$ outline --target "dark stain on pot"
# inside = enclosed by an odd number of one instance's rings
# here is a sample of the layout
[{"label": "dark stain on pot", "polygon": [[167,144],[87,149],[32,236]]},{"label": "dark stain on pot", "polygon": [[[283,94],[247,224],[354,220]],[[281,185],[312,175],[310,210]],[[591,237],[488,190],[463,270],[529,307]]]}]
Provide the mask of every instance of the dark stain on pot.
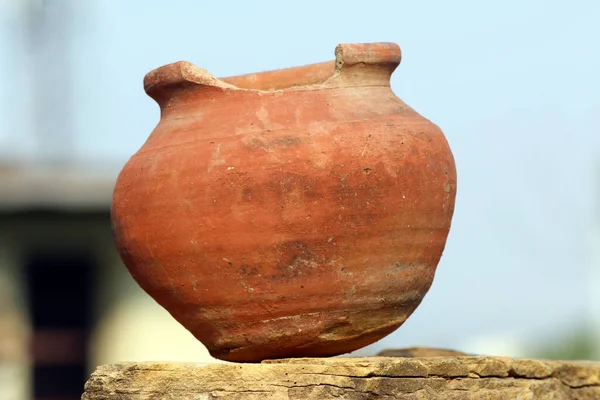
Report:
[{"label": "dark stain on pot", "polygon": [[314,187],[308,185],[305,187],[304,194],[306,197],[311,199],[322,198],[324,197],[323,194],[314,190]]},{"label": "dark stain on pot", "polygon": [[[307,174],[301,174],[289,172],[282,172],[280,173],[274,173],[266,184],[260,188],[252,189],[257,192],[261,192],[267,200],[270,196],[275,196],[284,203],[289,200],[294,203],[303,203],[302,197],[305,199],[304,202],[308,199],[311,201],[326,197],[322,191],[318,179],[311,177]],[[270,193],[266,196],[264,193]],[[300,198],[296,197],[300,194]]]},{"label": "dark stain on pot", "polygon": [[388,281],[391,283],[398,282],[404,282],[406,279],[406,275],[414,268],[410,266],[402,264],[399,262],[395,262],[389,269],[386,276],[392,280]]},{"label": "dark stain on pot", "polygon": [[289,147],[301,144],[302,142],[301,138],[292,136],[281,136],[283,137],[269,138],[256,137],[250,140],[249,143],[252,147],[256,147],[265,150],[275,147]]},{"label": "dark stain on pot", "polygon": [[257,267],[255,267],[247,265],[242,265],[240,268],[242,274],[248,276],[254,276],[259,275],[259,272]]},{"label": "dark stain on pot", "polygon": [[345,317],[340,317],[337,321],[333,321],[330,325],[323,329],[318,336],[319,339],[324,340],[337,340],[341,337],[351,334],[352,336],[354,329],[351,322]]},{"label": "dark stain on pot", "polygon": [[297,241],[289,241],[278,246],[278,261],[276,267],[276,272],[273,278],[281,280],[306,276],[310,276],[319,264],[318,258],[307,244]]},{"label": "dark stain on pot", "polygon": [[289,136],[285,136],[277,138],[276,138],[272,140],[268,141],[268,145],[271,146],[280,146],[287,147],[300,144],[302,141],[299,137]]},{"label": "dark stain on pot", "polygon": [[246,201],[251,201],[253,198],[253,192],[252,188],[248,187],[244,187],[242,190],[242,199]]}]

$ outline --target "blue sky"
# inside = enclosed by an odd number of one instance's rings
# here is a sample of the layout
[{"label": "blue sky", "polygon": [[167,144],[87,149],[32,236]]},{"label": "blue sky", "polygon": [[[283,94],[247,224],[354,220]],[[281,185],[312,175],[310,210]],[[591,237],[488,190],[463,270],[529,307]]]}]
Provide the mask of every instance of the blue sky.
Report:
[{"label": "blue sky", "polygon": [[[454,346],[470,336],[512,332],[532,339],[568,329],[589,316],[587,292],[589,239],[600,175],[600,54],[597,50],[600,33],[600,1],[513,0],[498,2],[470,1],[306,1],[296,2],[258,1],[135,1],[70,1],[73,19],[71,48],[73,116],[76,156],[83,161],[121,164],[140,147],[159,119],[158,107],[142,90],[142,78],[149,70],[173,61],[188,60],[219,77],[330,60],[337,43],[392,41],[401,45],[404,59],[392,78],[392,86],[397,95],[444,130],[456,158],[459,179],[456,211],[451,234],[432,289],[414,316],[399,330],[376,346],[385,347],[417,344]],[[25,125],[8,115],[0,135],[0,146],[31,145]],[[6,70],[19,70],[14,58]],[[26,101],[16,101],[26,116]]]}]

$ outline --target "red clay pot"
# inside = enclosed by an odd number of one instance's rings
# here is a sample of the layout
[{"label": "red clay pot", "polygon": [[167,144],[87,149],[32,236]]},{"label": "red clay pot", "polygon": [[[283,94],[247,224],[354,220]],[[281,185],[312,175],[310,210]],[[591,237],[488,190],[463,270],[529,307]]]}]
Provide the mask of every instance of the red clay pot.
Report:
[{"label": "red clay pot", "polygon": [[449,232],[456,193],[456,171],[450,148],[441,130],[397,98],[389,87],[390,77],[402,59],[398,45],[389,43],[339,45],[336,49],[336,61],[288,69],[219,79],[185,61],[157,68],[145,77],[145,91],[161,106],[161,120],[141,149],[129,160],[118,178],[111,209],[115,242],[125,264],[138,284],[198,338],[217,359],[253,363],[268,358],[332,356],[356,350],[380,339],[397,329],[419,305],[431,284]]}]

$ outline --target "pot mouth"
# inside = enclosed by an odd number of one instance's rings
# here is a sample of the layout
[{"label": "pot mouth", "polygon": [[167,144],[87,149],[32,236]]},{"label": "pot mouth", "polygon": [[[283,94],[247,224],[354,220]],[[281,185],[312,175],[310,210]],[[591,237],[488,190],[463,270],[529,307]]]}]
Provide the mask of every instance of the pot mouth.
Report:
[{"label": "pot mouth", "polygon": [[335,61],[330,61],[300,66],[259,72],[220,78],[220,80],[233,86],[237,89],[255,90],[262,91],[273,91],[306,86],[318,85],[324,83],[335,75],[337,71]]},{"label": "pot mouth", "polygon": [[324,62],[295,67],[265,71],[221,78],[217,78],[207,71],[187,61],[181,61],[165,65],[149,72],[144,79],[144,88],[147,94],[155,99],[159,92],[164,94],[164,89],[189,84],[214,87],[224,89],[242,91],[268,92],[306,88],[331,84],[331,86],[347,86],[342,82],[362,80],[363,85],[373,85],[373,81],[378,81],[380,85],[389,85],[390,76],[401,62],[401,50],[397,44],[389,42],[378,42],[380,43],[342,44],[335,47],[335,61]]}]

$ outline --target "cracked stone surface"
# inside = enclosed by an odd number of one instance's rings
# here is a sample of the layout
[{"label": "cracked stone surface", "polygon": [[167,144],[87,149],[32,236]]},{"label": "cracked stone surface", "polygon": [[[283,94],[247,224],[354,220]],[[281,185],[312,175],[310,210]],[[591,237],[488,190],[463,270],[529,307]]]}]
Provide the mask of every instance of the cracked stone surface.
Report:
[{"label": "cracked stone surface", "polygon": [[600,399],[600,362],[567,362],[476,356],[453,357],[417,357],[413,358],[393,357],[302,359],[271,360],[258,364],[237,364],[231,363],[209,364],[179,363],[126,363],[100,366],[86,384],[83,400],[150,400],[165,399],[198,400],[227,399],[235,400],[272,399],[344,399],[351,400],[374,399],[443,399],[447,400],[480,399]]}]

